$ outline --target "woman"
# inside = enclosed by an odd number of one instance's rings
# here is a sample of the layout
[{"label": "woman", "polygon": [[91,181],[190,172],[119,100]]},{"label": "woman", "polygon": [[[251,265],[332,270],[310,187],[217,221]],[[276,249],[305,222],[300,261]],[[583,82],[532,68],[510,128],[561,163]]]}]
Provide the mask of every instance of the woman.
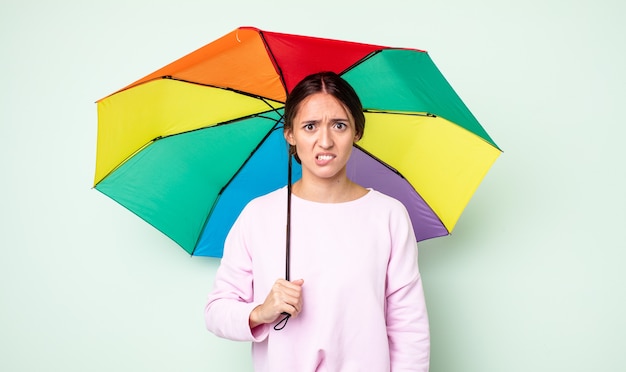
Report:
[{"label": "woman", "polygon": [[[335,73],[324,72],[307,76],[293,90],[286,101],[284,133],[290,151],[302,165],[302,178],[292,186],[291,239],[291,276],[299,279],[291,281],[277,278],[284,272],[287,187],[283,188],[251,201],[242,212],[227,237],[223,256],[205,312],[206,327],[218,336],[253,343],[253,363],[256,371],[428,371],[430,346],[428,320],[417,262],[417,248],[412,226],[405,208],[401,203],[372,189],[367,189],[351,181],[346,175],[346,166],[354,143],[362,137],[365,123],[360,100],[350,85]],[[289,324],[282,330],[272,329],[285,313],[290,314]]]}]

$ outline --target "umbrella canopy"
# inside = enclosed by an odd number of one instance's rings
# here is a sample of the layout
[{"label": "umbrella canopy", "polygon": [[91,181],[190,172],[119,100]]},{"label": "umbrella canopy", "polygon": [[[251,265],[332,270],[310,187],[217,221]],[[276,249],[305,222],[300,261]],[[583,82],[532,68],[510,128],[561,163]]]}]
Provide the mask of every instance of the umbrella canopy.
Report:
[{"label": "umbrella canopy", "polygon": [[[401,200],[408,209],[418,241],[449,234],[481,181],[501,151],[452,88],[425,51],[262,31],[251,27],[242,27],[195,51],[98,101],[98,128],[95,187],[164,233],[192,255],[221,257],[225,237],[237,216],[249,200],[287,184],[287,146],[282,133],[282,110],[287,94],[304,76],[321,71],[333,71],[342,75],[356,90],[364,106],[366,127],[363,137],[356,145],[348,165],[348,177],[365,187],[371,187]],[[293,180],[301,176],[299,165],[293,163]]]}]

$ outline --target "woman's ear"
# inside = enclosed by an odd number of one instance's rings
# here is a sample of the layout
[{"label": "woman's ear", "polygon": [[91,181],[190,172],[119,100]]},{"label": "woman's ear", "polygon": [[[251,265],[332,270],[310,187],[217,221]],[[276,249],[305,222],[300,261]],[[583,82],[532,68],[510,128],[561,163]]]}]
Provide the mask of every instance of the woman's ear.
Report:
[{"label": "woman's ear", "polygon": [[287,142],[291,145],[295,145],[295,141],[293,137],[293,132],[290,130],[285,130],[284,133],[284,137]]}]

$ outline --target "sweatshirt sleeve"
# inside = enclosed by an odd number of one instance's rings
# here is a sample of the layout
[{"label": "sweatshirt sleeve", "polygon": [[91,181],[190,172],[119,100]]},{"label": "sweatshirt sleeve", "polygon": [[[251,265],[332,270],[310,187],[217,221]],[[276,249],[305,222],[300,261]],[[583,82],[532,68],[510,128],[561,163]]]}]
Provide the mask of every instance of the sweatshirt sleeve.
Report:
[{"label": "sweatshirt sleeve", "polygon": [[402,209],[401,213],[394,213],[391,218],[390,225],[392,248],[387,271],[386,308],[387,331],[389,343],[391,367],[391,371],[414,371],[425,372],[429,370],[430,350],[430,336],[428,319],[421,279],[418,267],[417,246],[412,226],[406,210]]},{"label": "sweatshirt sleeve", "polygon": [[249,316],[253,309],[260,304],[254,302],[252,263],[251,256],[242,233],[245,225],[242,213],[233,226],[226,239],[221,263],[217,271],[213,290],[209,295],[204,314],[207,329],[218,336],[237,341],[251,341],[256,342],[263,341],[269,333],[269,325],[261,325],[251,330],[249,324]]}]

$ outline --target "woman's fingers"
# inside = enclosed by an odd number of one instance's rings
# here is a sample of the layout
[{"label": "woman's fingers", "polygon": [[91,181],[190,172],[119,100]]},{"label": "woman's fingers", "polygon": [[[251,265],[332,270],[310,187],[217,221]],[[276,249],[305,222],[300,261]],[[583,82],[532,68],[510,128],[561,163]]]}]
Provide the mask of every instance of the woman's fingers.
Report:
[{"label": "woman's fingers", "polygon": [[279,279],[274,283],[263,304],[256,307],[250,314],[250,323],[251,327],[255,327],[260,324],[274,322],[283,313],[287,313],[294,317],[298,316],[302,308],[302,285],[305,282],[301,279],[290,282],[283,279]]},{"label": "woman's fingers", "polygon": [[274,304],[280,313],[284,312],[289,313],[293,317],[297,316],[302,308],[302,288],[303,280],[301,279],[291,282],[281,279],[280,279],[275,282],[272,292],[274,299]]}]

